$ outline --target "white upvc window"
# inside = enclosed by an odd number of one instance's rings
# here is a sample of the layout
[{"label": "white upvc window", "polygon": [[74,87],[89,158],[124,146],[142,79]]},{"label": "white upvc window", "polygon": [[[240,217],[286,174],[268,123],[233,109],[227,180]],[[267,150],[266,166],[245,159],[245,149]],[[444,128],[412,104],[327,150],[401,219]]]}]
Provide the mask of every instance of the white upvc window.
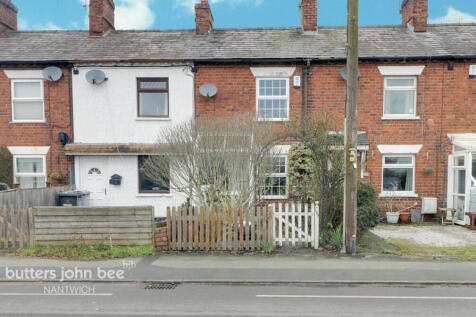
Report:
[{"label": "white upvc window", "polygon": [[399,155],[393,154],[383,155],[382,174],[382,196],[415,196],[415,155],[409,154],[403,154]]},{"label": "white upvc window", "polygon": [[11,83],[12,116],[12,122],[45,122],[44,109],[44,97],[43,80],[30,80],[22,79],[20,80],[12,80]]},{"label": "white upvc window", "polygon": [[384,78],[384,102],[383,119],[417,119],[416,113],[417,93],[417,77],[415,76],[410,77],[394,76],[389,76]]},{"label": "white upvc window", "polygon": [[38,155],[14,155],[14,175],[15,183],[20,185],[20,188],[28,189],[33,188],[42,188],[46,187],[46,157]]},{"label": "white upvc window", "polygon": [[274,167],[273,172],[267,176],[263,190],[263,199],[286,199],[288,194],[288,188],[287,161],[288,159],[286,155],[280,155],[275,158]]},{"label": "white upvc window", "polygon": [[289,78],[257,78],[257,86],[256,90],[257,102],[257,119],[265,121],[285,121],[289,119]]}]

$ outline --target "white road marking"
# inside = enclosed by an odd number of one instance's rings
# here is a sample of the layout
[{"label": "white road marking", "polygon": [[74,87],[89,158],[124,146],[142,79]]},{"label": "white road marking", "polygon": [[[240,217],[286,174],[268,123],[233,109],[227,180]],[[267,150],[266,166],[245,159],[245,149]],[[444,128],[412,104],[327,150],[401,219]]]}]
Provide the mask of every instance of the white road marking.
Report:
[{"label": "white road marking", "polygon": [[111,296],[114,294],[110,293],[100,293],[82,294],[65,293],[63,294],[59,293],[55,294],[39,293],[0,293],[0,297],[3,296]]},{"label": "white road marking", "polygon": [[335,299],[402,299],[437,300],[476,300],[476,297],[459,297],[437,296],[370,296],[354,295],[356,296],[348,295],[256,295],[256,297],[263,298],[300,298]]}]

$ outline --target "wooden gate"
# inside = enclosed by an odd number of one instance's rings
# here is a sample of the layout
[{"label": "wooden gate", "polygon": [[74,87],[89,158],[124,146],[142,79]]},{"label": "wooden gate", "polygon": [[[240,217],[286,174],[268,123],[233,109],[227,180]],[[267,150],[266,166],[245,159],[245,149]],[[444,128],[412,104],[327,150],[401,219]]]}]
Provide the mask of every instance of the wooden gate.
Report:
[{"label": "wooden gate", "polygon": [[194,250],[213,251],[226,250],[230,251],[249,250],[261,250],[266,243],[273,244],[273,216],[271,208],[263,207],[256,207],[244,208],[233,210],[218,207],[212,208],[205,208],[191,207],[187,208],[167,208],[167,227],[169,244],[171,250]]},{"label": "wooden gate", "polygon": [[305,247],[310,246],[317,250],[319,243],[319,205],[317,201],[313,204],[288,203],[286,204],[275,204],[271,205],[273,210],[275,224],[274,225],[274,240],[278,246],[289,246],[293,247],[298,246]]}]

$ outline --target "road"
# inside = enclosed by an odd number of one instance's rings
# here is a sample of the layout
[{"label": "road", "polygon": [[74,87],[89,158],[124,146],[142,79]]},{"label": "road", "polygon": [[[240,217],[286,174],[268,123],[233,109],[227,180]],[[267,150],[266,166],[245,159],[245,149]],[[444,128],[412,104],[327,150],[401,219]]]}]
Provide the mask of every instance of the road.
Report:
[{"label": "road", "polygon": [[[342,287],[262,286],[207,285],[187,284],[179,285],[174,289],[146,289],[147,284],[139,283],[75,283],[71,284],[49,283],[0,283],[0,316],[61,316],[66,315],[123,316],[145,316],[150,315],[173,316],[364,316],[368,317],[377,316],[475,316],[476,287],[449,287],[443,286],[421,287],[398,287],[380,286]],[[74,285],[76,294],[72,294],[71,289]]]}]

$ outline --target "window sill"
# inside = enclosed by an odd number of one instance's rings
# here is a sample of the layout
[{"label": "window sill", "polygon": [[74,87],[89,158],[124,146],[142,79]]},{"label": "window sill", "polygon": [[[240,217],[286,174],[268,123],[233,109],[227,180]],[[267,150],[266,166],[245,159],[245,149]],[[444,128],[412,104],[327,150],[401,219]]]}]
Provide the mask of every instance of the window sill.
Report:
[{"label": "window sill", "polygon": [[46,120],[13,120],[8,122],[11,124],[41,124],[46,123]]},{"label": "window sill", "polygon": [[137,194],[136,197],[159,197],[172,198],[173,196],[172,194],[168,193],[169,194],[163,193],[151,193],[149,194],[143,193],[139,194]]},{"label": "window sill", "polygon": [[382,115],[381,120],[420,120],[420,117],[418,116],[404,116],[406,115],[398,116],[390,116],[386,115],[388,116],[383,116]]},{"label": "window sill", "polygon": [[417,194],[413,192],[381,192],[379,195],[380,198],[391,198],[389,197],[396,198],[417,198],[419,197],[418,194]]},{"label": "window sill", "polygon": [[253,121],[260,122],[286,122],[291,120],[288,118],[283,119],[275,118],[271,118],[267,119],[256,119]]},{"label": "window sill", "polygon": [[159,117],[137,117],[136,116],[135,121],[169,121],[173,120],[171,118]]},{"label": "window sill", "polygon": [[262,198],[266,200],[285,200],[289,198],[286,196],[263,196]]}]

